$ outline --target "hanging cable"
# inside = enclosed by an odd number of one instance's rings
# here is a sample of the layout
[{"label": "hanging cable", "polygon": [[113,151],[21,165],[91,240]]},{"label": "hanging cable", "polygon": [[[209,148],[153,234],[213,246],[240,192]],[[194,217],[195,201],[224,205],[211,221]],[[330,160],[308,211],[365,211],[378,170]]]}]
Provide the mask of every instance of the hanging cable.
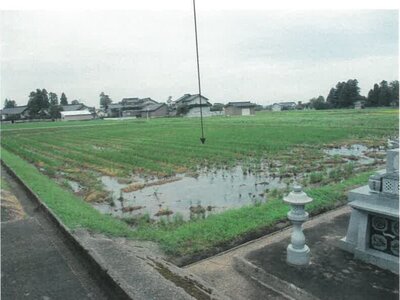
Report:
[{"label": "hanging cable", "polygon": [[198,87],[200,103],[200,110],[201,130],[201,136],[200,140],[202,144],[204,144],[206,139],[205,140],[204,133],[203,117],[202,110],[202,101],[200,75],[199,55],[198,46],[197,24],[196,19],[196,13],[195,0],[193,0],[194,23],[195,33],[196,49],[197,67]]}]

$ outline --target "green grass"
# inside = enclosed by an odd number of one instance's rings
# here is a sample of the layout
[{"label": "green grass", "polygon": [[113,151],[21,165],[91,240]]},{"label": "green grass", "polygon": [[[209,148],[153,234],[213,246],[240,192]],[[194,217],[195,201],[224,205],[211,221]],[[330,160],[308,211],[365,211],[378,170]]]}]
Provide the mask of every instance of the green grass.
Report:
[{"label": "green grass", "polygon": [[0,189],[4,190],[8,190],[6,191],[10,190],[10,186],[8,182],[7,182],[5,178],[1,177],[0,180]]},{"label": "green grass", "polygon": [[56,183],[40,173],[37,169],[6,150],[2,149],[2,158],[10,168],[14,170],[18,175],[60,219],[69,229],[85,228],[91,231],[100,232],[114,236],[129,236],[132,232],[126,224],[109,216],[103,215],[97,211],[90,205],[66,190],[62,188]]}]

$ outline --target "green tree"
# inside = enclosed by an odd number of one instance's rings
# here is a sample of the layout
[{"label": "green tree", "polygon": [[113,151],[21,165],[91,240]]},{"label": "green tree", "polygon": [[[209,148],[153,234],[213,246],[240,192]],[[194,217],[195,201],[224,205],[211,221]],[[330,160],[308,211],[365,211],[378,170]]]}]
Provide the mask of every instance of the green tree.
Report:
[{"label": "green tree", "polygon": [[108,107],[112,102],[111,98],[103,92],[101,92],[100,97],[100,106],[106,109],[108,108]]},{"label": "green tree", "polygon": [[67,97],[66,96],[64,92],[62,92],[60,99],[60,104],[63,105],[68,105]]},{"label": "green tree", "polygon": [[220,103],[214,103],[212,107],[210,107],[210,111],[223,111],[224,107],[224,104]]},{"label": "green tree", "polygon": [[310,104],[311,108],[317,109],[315,110],[327,109],[329,108],[329,104],[326,102],[324,97],[320,95],[318,98],[313,98],[309,100]]},{"label": "green tree", "polygon": [[389,106],[391,101],[391,91],[387,82],[388,81],[383,80],[382,82],[381,80],[379,91],[379,97],[378,102],[379,106]]},{"label": "green tree", "polygon": [[72,100],[71,104],[76,105],[80,104],[78,100],[74,99],[76,100]]},{"label": "green tree", "polygon": [[45,111],[48,111],[50,104],[47,91],[46,92],[46,89],[39,90],[41,89],[36,89],[36,92],[34,91],[31,92],[29,98],[28,104],[28,108],[29,116],[32,118],[38,118],[45,117],[46,115]]},{"label": "green tree", "polygon": [[335,88],[331,88],[328,95],[326,100],[328,104],[332,107],[336,108],[337,107],[338,99],[338,94],[336,89]]},{"label": "green tree", "polygon": [[177,114],[178,116],[187,114],[189,111],[189,106],[186,104],[182,104],[178,106],[177,109]]},{"label": "green tree", "polygon": [[49,93],[49,97],[50,105],[54,106],[57,105],[58,105],[58,97],[56,93],[51,92]]},{"label": "green tree", "polygon": [[399,106],[399,81],[397,80],[393,81],[392,81],[389,86],[390,87],[392,100],[393,105],[398,106]]},{"label": "green tree", "polygon": [[331,89],[327,98],[327,101],[330,106],[334,108],[341,108],[352,107],[356,101],[364,99],[360,94],[360,89],[358,86],[358,81],[355,79],[350,79],[346,82],[338,82],[335,88]]},{"label": "green tree", "polygon": [[62,106],[56,105],[51,105],[49,111],[50,118],[54,120],[57,119],[61,118],[61,113],[59,113],[63,110]]},{"label": "green tree", "polygon": [[40,100],[41,94],[41,90],[37,88],[36,92],[34,91],[31,92],[29,96],[28,107],[29,116],[32,118],[33,118],[37,117],[41,108],[41,98]]},{"label": "green tree", "polygon": [[10,100],[6,98],[4,104],[4,108],[13,108],[17,106],[16,102],[15,101],[10,99]]},{"label": "green tree", "polygon": [[379,105],[379,96],[380,90],[379,85],[375,83],[373,89],[370,90],[367,97],[366,106],[373,107],[375,107]]},{"label": "green tree", "polygon": [[40,105],[41,109],[48,109],[50,107],[50,103],[48,93],[46,89],[42,89],[41,93],[40,94]]}]

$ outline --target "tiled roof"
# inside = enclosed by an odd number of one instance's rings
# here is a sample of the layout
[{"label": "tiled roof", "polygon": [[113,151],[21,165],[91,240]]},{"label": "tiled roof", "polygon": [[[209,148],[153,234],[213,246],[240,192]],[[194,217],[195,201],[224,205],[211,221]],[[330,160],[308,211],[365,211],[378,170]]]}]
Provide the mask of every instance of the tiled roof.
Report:
[{"label": "tiled roof", "polygon": [[253,107],[257,105],[253,103],[252,103],[249,101],[243,101],[239,102],[230,102],[225,105],[227,106],[244,107]]},{"label": "tiled roof", "polygon": [[294,106],[298,105],[294,102],[281,102],[279,103],[274,103],[273,105],[288,106]]},{"label": "tiled roof", "polygon": [[81,110],[86,107],[82,104],[70,104],[68,105],[62,105],[63,111],[74,111]]},{"label": "tiled roof", "polygon": [[9,108],[4,108],[2,112],[2,114],[12,115],[15,114],[20,114],[24,112],[27,108],[27,106],[17,106],[19,107]]},{"label": "tiled roof", "polygon": [[151,104],[145,107],[142,111],[155,111],[166,104],[162,103],[159,103],[157,104]]},{"label": "tiled roof", "polygon": [[[184,95],[175,101],[176,103],[181,102],[189,102],[193,100],[199,96],[199,94],[190,95],[192,94],[190,94],[186,94]],[[206,101],[210,100],[202,95],[201,96],[203,100],[204,98]]]},{"label": "tiled roof", "polygon": [[113,103],[108,105],[108,109],[117,109],[125,107],[127,107],[123,105],[118,103]]}]

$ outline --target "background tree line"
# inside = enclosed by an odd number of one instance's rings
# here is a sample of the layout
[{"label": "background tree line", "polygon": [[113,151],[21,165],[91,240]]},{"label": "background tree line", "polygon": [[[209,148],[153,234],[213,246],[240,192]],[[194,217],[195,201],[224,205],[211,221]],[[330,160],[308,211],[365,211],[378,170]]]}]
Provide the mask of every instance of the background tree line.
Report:
[{"label": "background tree line", "polygon": [[362,101],[362,104],[366,107],[389,106],[399,106],[399,81],[396,80],[389,83],[384,80],[379,84],[375,83],[373,88],[369,92],[367,97],[360,95],[360,90],[357,79],[350,79],[346,82],[338,82],[335,87],[331,88],[326,99],[322,96],[310,99],[309,104],[310,108],[321,109],[344,108],[354,107],[354,104],[358,101]]},{"label": "background tree line", "polygon": [[[29,117],[33,119],[42,118],[49,118],[54,119],[61,118],[61,112],[64,105],[68,105],[68,100],[64,92],[62,92],[59,101],[57,93],[51,92],[48,93],[46,89],[36,89],[36,91],[32,91],[29,96],[27,107]],[[4,104],[4,108],[12,108],[17,107],[17,103],[13,100],[6,98]],[[80,104],[78,100],[73,100],[70,104]]]},{"label": "background tree line", "polygon": [[36,89],[36,91],[32,91],[29,96],[28,105],[27,103],[29,116],[31,118],[49,118],[54,119],[61,118],[60,112],[63,110],[62,105],[68,105],[68,101],[65,93],[62,93],[60,98],[60,102],[59,102],[57,94],[52,92],[48,93],[46,89]]}]

